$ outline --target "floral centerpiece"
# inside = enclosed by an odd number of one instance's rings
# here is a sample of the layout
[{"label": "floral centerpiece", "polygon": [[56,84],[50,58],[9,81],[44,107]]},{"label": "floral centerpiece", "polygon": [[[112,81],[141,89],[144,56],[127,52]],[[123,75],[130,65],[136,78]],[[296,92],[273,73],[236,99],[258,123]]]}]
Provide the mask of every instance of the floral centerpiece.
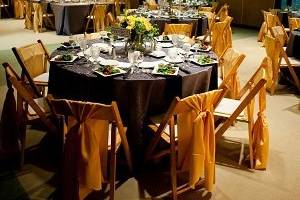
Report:
[{"label": "floral centerpiece", "polygon": [[148,39],[152,40],[154,37],[159,35],[159,33],[158,28],[152,25],[149,20],[141,16],[139,17],[132,15],[125,16],[127,15],[123,16],[119,19],[119,23],[120,27],[127,29],[130,32],[129,37],[127,43],[127,49],[132,49],[141,51],[145,51],[145,44],[144,39]]}]

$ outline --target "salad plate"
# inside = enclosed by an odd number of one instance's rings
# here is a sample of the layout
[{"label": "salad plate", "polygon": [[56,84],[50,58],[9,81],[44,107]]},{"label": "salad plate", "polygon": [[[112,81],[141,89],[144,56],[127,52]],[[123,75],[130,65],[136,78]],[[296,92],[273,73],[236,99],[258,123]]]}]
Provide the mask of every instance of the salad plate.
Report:
[{"label": "salad plate", "polygon": [[50,60],[52,62],[56,62],[67,63],[71,63],[75,61],[78,57],[79,56],[75,56],[70,54],[65,54],[61,55],[57,55]]},{"label": "salad plate", "polygon": [[197,43],[195,44],[191,47],[192,52],[193,51],[208,52],[213,48],[211,46],[199,43]]},{"label": "salad plate", "polygon": [[157,42],[172,42],[171,38],[169,36],[165,35],[161,35],[155,38]]},{"label": "salad plate", "polygon": [[117,76],[115,75],[125,74],[126,72],[126,71],[119,68],[115,66],[107,65],[106,66],[95,69],[94,72],[101,75],[101,76],[106,77]]},{"label": "salad plate", "polygon": [[210,57],[212,56],[201,54],[203,55],[197,55],[190,59],[190,61],[196,64],[201,66],[214,64],[218,63],[218,60],[216,58]]},{"label": "salad plate", "polygon": [[174,57],[176,58],[171,58],[168,56],[167,56],[163,59],[166,61],[170,63],[181,63],[185,61],[179,56]]},{"label": "salad plate", "polygon": [[175,76],[178,74],[179,69],[180,68],[173,64],[160,64],[156,66],[155,66],[152,72],[152,74],[160,75]]},{"label": "salad plate", "polygon": [[163,51],[155,50],[157,51],[154,51],[148,54],[151,56],[157,58],[162,58],[166,56],[166,53]]}]

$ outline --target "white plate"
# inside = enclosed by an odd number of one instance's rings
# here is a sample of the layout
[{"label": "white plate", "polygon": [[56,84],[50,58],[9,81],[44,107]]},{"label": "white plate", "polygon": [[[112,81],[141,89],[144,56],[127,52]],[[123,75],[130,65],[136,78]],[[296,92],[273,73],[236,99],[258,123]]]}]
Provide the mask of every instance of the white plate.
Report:
[{"label": "white plate", "polygon": [[159,65],[160,64],[166,64],[168,63],[162,60],[158,60],[160,61],[145,62],[142,62],[139,66],[139,68],[145,68],[145,69],[149,68],[153,68]]},{"label": "white plate", "polygon": [[175,73],[173,74],[165,74],[158,72],[159,66],[157,66],[159,65],[155,66],[152,72],[152,74],[160,75],[171,76],[177,76],[177,75],[179,71],[179,67],[174,67],[175,69]]},{"label": "white plate", "polygon": [[158,42],[172,42],[171,38],[168,36],[169,39],[167,40],[163,40],[163,36],[161,35],[157,37],[156,40]]},{"label": "white plate", "polygon": [[178,56],[174,59],[172,59],[168,56],[167,56],[163,59],[166,61],[170,63],[181,63],[185,61],[179,56]]},{"label": "white plate", "polygon": [[204,49],[198,48],[198,45],[195,45],[190,48],[195,51],[196,51],[196,50],[200,52],[208,52],[213,48],[210,46],[208,46],[207,49]]},{"label": "white plate", "polygon": [[166,53],[163,51],[162,51],[156,50],[158,51],[154,51],[149,54],[150,55],[157,58],[161,58],[166,56]]},{"label": "white plate", "polygon": [[79,56],[76,56],[72,55],[72,59],[69,61],[60,60],[56,60],[56,58],[60,57],[58,56],[63,56],[61,55],[57,55],[50,60],[52,62],[54,62],[67,63],[71,63],[75,61],[78,57]]},{"label": "white plate", "polygon": [[120,63],[116,60],[110,60],[102,59],[99,64],[101,65],[108,66],[106,65],[114,66],[118,66],[119,64]]},{"label": "white plate", "polygon": [[165,42],[167,43],[162,43],[156,44],[159,46],[163,48],[169,48],[173,47],[173,44],[171,43]]},{"label": "white plate", "polygon": [[97,71],[97,69],[93,71],[98,74],[99,74],[104,77],[109,77],[118,75],[123,74],[125,74],[127,72],[117,67],[113,67],[120,70],[120,72],[118,73],[108,75],[101,73],[103,72]]},{"label": "white plate", "polygon": [[204,63],[202,64],[198,62],[198,57],[196,56],[192,58],[190,58],[190,61],[196,64],[201,66],[210,65],[218,63],[218,60],[214,60],[210,63]]}]

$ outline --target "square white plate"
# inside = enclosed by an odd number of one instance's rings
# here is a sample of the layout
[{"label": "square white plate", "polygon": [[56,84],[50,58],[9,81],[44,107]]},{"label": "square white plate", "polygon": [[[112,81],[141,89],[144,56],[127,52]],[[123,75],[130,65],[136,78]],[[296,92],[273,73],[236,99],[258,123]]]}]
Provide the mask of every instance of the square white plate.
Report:
[{"label": "square white plate", "polygon": [[163,51],[154,51],[148,54],[151,56],[157,58],[162,58],[166,56],[166,53]]},{"label": "square white plate", "polygon": [[69,61],[60,60],[56,60],[56,58],[60,57],[58,56],[63,56],[61,55],[57,55],[50,60],[52,62],[67,63],[71,63],[75,61],[78,57],[79,56],[76,56],[72,55],[72,59]]},{"label": "square white plate", "polygon": [[196,64],[201,66],[210,65],[218,63],[218,62],[219,61],[214,59],[211,63],[204,63],[202,64],[198,62],[197,54],[195,57],[191,58],[190,57],[190,61]]},{"label": "square white plate", "polygon": [[207,49],[203,49],[199,48],[196,44],[196,47],[195,45],[191,47],[191,50],[197,51],[196,50],[200,52],[208,52],[213,48],[210,46],[208,46]]},{"label": "square white plate", "polygon": [[173,74],[166,74],[158,72],[159,66],[157,66],[159,65],[155,66],[152,72],[152,74],[160,75],[171,76],[177,76],[179,71],[179,67],[174,67],[175,69],[175,73]]},{"label": "square white plate", "polygon": [[98,71],[99,68],[93,71],[98,74],[99,74],[104,77],[109,77],[118,75],[123,74],[127,73],[126,72],[126,71],[121,69],[117,67],[113,67],[119,70],[121,71],[118,73],[110,74],[108,75],[104,74],[100,71]]},{"label": "square white plate", "polygon": [[163,59],[166,61],[170,63],[181,63],[185,61],[179,56],[175,56],[177,57],[174,59],[172,59],[168,56],[167,56]]}]

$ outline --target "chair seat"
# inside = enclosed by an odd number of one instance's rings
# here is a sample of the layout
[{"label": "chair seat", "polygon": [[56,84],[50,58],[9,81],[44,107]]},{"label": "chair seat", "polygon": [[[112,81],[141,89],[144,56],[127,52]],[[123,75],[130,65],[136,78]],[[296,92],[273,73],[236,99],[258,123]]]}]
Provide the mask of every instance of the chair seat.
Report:
[{"label": "chair seat", "polygon": [[[296,57],[288,57],[289,60],[292,66],[296,67],[300,67],[300,60],[295,58]],[[283,58],[281,61],[281,67],[287,67],[287,64],[285,60]]]},{"label": "chair seat", "polygon": [[42,74],[41,74],[38,76],[34,78],[33,77],[34,82],[41,83],[48,83],[49,77],[49,73],[47,72]]},{"label": "chair seat", "polygon": [[[48,102],[45,97],[41,97],[41,98],[34,99],[35,103],[39,106],[44,113],[48,114],[52,113],[51,112]],[[33,119],[38,116],[36,112],[30,107],[32,106],[28,106],[28,114],[29,119]]]},{"label": "chair seat", "polygon": [[[222,117],[226,117],[226,118],[230,117],[239,105],[240,105],[241,101],[239,100],[231,99],[227,98],[223,98],[219,104],[216,108],[214,112],[214,115]],[[246,116],[245,116],[244,112],[241,112],[237,118],[237,120],[242,121],[248,121]]]}]

